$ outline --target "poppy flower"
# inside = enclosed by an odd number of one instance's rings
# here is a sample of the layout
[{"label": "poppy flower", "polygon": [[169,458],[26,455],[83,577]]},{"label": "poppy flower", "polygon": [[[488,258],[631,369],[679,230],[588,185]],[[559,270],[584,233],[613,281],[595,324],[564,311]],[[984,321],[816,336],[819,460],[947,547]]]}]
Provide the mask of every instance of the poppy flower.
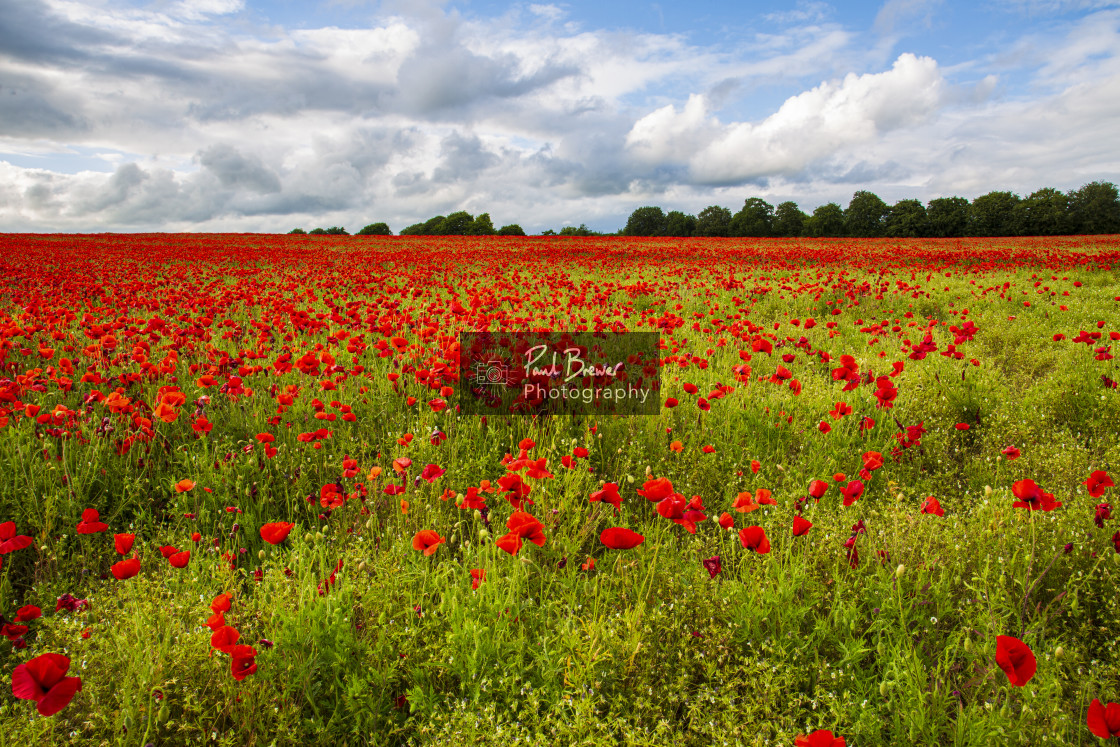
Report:
[{"label": "poppy flower", "polygon": [[1025,686],[1035,674],[1037,665],[1033,651],[1022,641],[1013,636],[997,636],[996,663],[1007,675],[1011,684],[1018,687]]},{"label": "poppy flower", "polygon": [[643,543],[645,539],[644,536],[626,528],[620,527],[613,527],[604,530],[600,536],[600,541],[609,548],[614,549],[631,549]]},{"label": "poppy flower", "polygon": [[110,569],[114,577],[118,580],[126,580],[135,576],[139,573],[141,565],[140,560],[135,555],[130,559],[121,561],[112,565]]},{"label": "poppy flower", "polygon": [[764,488],[760,488],[755,491],[755,500],[760,505],[777,505],[776,500],[772,498],[772,494],[770,490]]},{"label": "poppy flower", "polygon": [[135,534],[114,534],[114,541],[115,551],[122,556],[127,555],[130,551],[135,539]]},{"label": "poppy flower", "polygon": [[439,545],[447,541],[434,530],[420,530],[414,537],[412,545],[414,550],[422,551],[425,556],[430,556],[438,550]]},{"label": "poppy flower", "polygon": [[31,545],[33,541],[30,536],[20,535],[16,535],[16,526],[15,522],[10,521],[8,522],[0,523],[0,555],[7,554],[27,547]]},{"label": "poppy flower", "polygon": [[1090,496],[1096,498],[1104,494],[1106,488],[1114,486],[1114,483],[1106,472],[1097,470],[1093,472],[1087,480],[1083,483],[1087,486]]},{"label": "poppy flower", "polygon": [[763,528],[759,526],[750,526],[740,530],[739,535],[742,546],[746,549],[751,550],[759,554],[766,554],[770,552],[771,547],[767,536]]},{"label": "poppy flower", "polygon": [[819,500],[825,494],[829,487],[829,486],[824,480],[814,480],[810,483],[809,490],[809,494],[814,498]]},{"label": "poppy flower", "polygon": [[178,553],[180,551],[175,546],[169,545],[159,547],[160,554],[166,559]]},{"label": "poppy flower", "polygon": [[1103,529],[1103,525],[1104,521],[1111,519],[1111,507],[1109,503],[1103,503],[1097,505],[1095,509],[1094,521],[1098,528]]},{"label": "poppy flower", "polygon": [[752,473],[756,474],[759,472],[761,465],[758,460],[752,460],[750,466]]},{"label": "poppy flower", "polygon": [[37,606],[33,605],[25,605],[17,610],[14,620],[15,623],[27,622],[41,617],[42,613],[41,609]]},{"label": "poppy flower", "polygon": [[1014,483],[1012,489],[1013,495],[1021,500],[1012,503],[1012,507],[1026,508],[1032,511],[1039,510],[1048,512],[1064,505],[1055,500],[1053,494],[1044,492],[1032,479],[1024,479]]},{"label": "poppy flower", "polygon": [[846,507],[850,506],[856,502],[862,495],[864,491],[864,484],[860,481],[856,480],[848,483],[841,491],[844,497],[843,504]]},{"label": "poppy flower", "polygon": [[1019,458],[1021,453],[1019,449],[1013,446],[1009,446],[1004,448],[1001,452],[1009,460],[1014,460]]},{"label": "poppy flower", "polygon": [[215,613],[220,613],[231,610],[231,598],[229,594],[224,593],[215,597],[210,606],[211,610]]},{"label": "poppy flower", "polygon": [[732,517],[730,513],[724,512],[719,518],[718,522],[721,527],[726,530],[732,529],[734,526],[734,517]]},{"label": "poppy flower", "polygon": [[1100,738],[1107,739],[1114,737],[1120,737],[1120,703],[1111,702],[1105,707],[1099,699],[1094,698],[1088,709],[1087,720],[1087,725],[1092,734]]},{"label": "poppy flower", "polygon": [[643,496],[652,502],[659,502],[675,494],[673,486],[671,482],[668,478],[649,479],[644,483],[643,488],[637,490],[638,494]]},{"label": "poppy flower", "polygon": [[930,514],[938,516],[944,516],[944,511],[935,497],[930,496],[921,505],[920,513],[925,514]]},{"label": "poppy flower", "polygon": [[428,464],[423,469],[419,477],[429,483],[432,483],[447,471],[434,464]]},{"label": "poppy flower", "polygon": [[478,589],[481,584],[486,580],[486,569],[471,569],[470,573],[472,580],[472,589]]},{"label": "poppy flower", "polygon": [[760,508],[760,504],[756,503],[750,490],[739,493],[732,506],[733,510],[740,513],[747,513]]},{"label": "poppy flower", "polygon": [[195,486],[195,482],[185,477],[174,485],[176,493],[182,493],[191,491]]},{"label": "poppy flower", "polygon": [[70,665],[70,659],[62,654],[54,653],[46,653],[17,666],[12,672],[12,693],[16,698],[34,700],[40,715],[46,717],[56,714],[69,704],[76,692],[82,689],[81,677],[65,677]]},{"label": "poppy flower", "polygon": [[253,647],[245,644],[230,646],[226,651],[231,657],[231,674],[235,680],[242,681],[248,676],[257,672],[257,665],[255,661],[256,651]]},{"label": "poppy flower", "polygon": [[190,558],[190,551],[186,550],[172,555],[168,558],[169,562],[173,567],[181,569],[188,565]]},{"label": "poppy flower", "polygon": [[806,535],[813,525],[813,524],[799,515],[795,515],[793,522],[792,531],[793,536],[802,536]]},{"label": "poppy flower", "polygon": [[108,526],[99,520],[99,513],[96,509],[88,508],[83,511],[81,520],[76,528],[77,534],[90,534],[103,532],[108,530]]},{"label": "poppy flower", "polygon": [[227,625],[223,625],[212,632],[211,641],[211,646],[216,649],[228,653],[229,649],[236,645],[240,638],[240,634],[234,627]]},{"label": "poppy flower", "polygon": [[795,747],[846,747],[846,743],[844,737],[834,736],[832,731],[819,729],[808,735],[800,735],[795,738]]},{"label": "poppy flower", "polygon": [[271,545],[276,545],[284,541],[294,527],[294,524],[289,522],[272,522],[262,526],[260,530],[260,537],[267,543]]},{"label": "poppy flower", "polygon": [[720,556],[717,555],[702,561],[704,568],[709,572],[710,578],[714,579],[722,570],[722,566]]},{"label": "poppy flower", "polygon": [[605,483],[600,490],[595,491],[590,494],[589,500],[592,502],[606,502],[611,504],[616,510],[619,509],[622,499],[618,491],[619,487],[617,483]]},{"label": "poppy flower", "polygon": [[593,557],[588,557],[587,561],[580,565],[583,571],[589,571],[594,570],[596,562]]}]

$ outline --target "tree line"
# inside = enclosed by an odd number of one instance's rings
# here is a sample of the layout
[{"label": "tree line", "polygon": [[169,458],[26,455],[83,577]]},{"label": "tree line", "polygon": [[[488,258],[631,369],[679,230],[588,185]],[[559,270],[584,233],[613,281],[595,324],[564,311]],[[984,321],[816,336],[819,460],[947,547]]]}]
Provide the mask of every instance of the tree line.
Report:
[{"label": "tree line", "polygon": [[[1053,188],[1040,189],[1023,198],[1008,191],[993,191],[972,200],[954,196],[934,199],[925,204],[916,199],[903,199],[889,206],[873,192],[862,190],[855,192],[846,209],[831,201],[806,214],[791,200],[774,206],[758,196],[747,198],[738,213],[721,206],[708,206],[696,216],[673,210],[667,213],[657,206],[638,207],[615,235],[685,237],[853,237],[942,238],[972,236],[1036,236],[1120,233],[1120,194],[1115,184],[1095,181],[1065,193]],[[508,224],[496,230],[488,213],[473,216],[464,210],[446,216],[440,215],[402,229],[399,235],[526,235],[519,224]],[[541,235],[580,236],[610,235],[590,230],[583,224],[545,231]],[[388,225],[382,222],[364,226],[356,235],[392,235]],[[309,234],[350,235],[343,227],[315,228]],[[289,233],[308,233],[298,228]]]}]

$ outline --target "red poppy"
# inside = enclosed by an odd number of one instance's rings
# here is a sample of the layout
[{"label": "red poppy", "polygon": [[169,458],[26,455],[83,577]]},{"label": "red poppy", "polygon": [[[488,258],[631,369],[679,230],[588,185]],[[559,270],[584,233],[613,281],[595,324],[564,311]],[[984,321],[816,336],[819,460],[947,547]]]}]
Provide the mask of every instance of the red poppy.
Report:
[{"label": "red poppy", "polygon": [[792,531],[793,536],[802,536],[806,535],[813,525],[813,524],[799,515],[794,516]]},{"label": "red poppy", "polygon": [[1087,720],[1087,725],[1092,734],[1100,738],[1107,739],[1114,737],[1120,737],[1120,703],[1111,702],[1105,707],[1099,699],[1094,698],[1088,709]]},{"label": "red poppy", "polygon": [[429,483],[432,483],[447,471],[434,464],[428,464],[423,469],[419,477]]},{"label": "red poppy", "polygon": [[77,534],[90,534],[103,532],[107,530],[109,526],[99,521],[99,513],[96,509],[88,508],[82,512],[82,519],[76,528]]},{"label": "red poppy", "polygon": [[240,633],[234,628],[228,625],[223,625],[212,632],[211,642],[211,646],[216,649],[228,653],[230,648],[236,645],[240,637]]},{"label": "red poppy", "polygon": [[726,530],[732,529],[734,526],[734,517],[732,517],[730,513],[724,512],[719,518],[718,522],[721,527]]},{"label": "red poppy", "polygon": [[508,533],[496,541],[495,545],[504,551],[515,556],[522,546],[522,541],[526,539],[540,546],[544,546],[546,539],[543,532],[543,525],[536,519],[526,512],[516,511],[507,522]]},{"label": "red poppy", "polygon": [[166,559],[178,553],[179,551],[176,547],[169,545],[159,547],[160,554]]},{"label": "red poppy", "polygon": [[110,569],[114,577],[118,580],[125,580],[138,575],[141,565],[139,560],[135,555],[130,559],[121,561],[112,565]]},{"label": "red poppy", "polygon": [[732,506],[733,510],[740,513],[747,513],[760,508],[760,504],[756,503],[750,491],[742,491],[737,497]]},{"label": "red poppy", "polygon": [[1105,471],[1093,471],[1090,477],[1083,483],[1088,487],[1089,495],[1095,498],[1099,497],[1104,494],[1106,488],[1114,486],[1114,483]]},{"label": "red poppy", "polygon": [[631,549],[643,543],[645,539],[644,536],[626,528],[620,527],[613,527],[604,530],[600,536],[600,541],[609,548],[614,549]]},{"label": "red poppy", "polygon": [[843,505],[846,507],[850,506],[860,499],[864,491],[864,484],[860,481],[856,480],[848,483],[841,491],[843,497]]},{"label": "red poppy", "polygon": [[257,665],[255,661],[256,651],[252,646],[241,644],[228,647],[225,651],[231,655],[231,674],[235,680],[240,681],[244,680],[249,675],[256,673],[257,669]]},{"label": "red poppy", "polygon": [[14,620],[15,623],[27,622],[41,617],[42,613],[41,609],[37,606],[33,605],[25,605],[17,610]]},{"label": "red poppy", "polygon": [[414,537],[412,545],[414,550],[422,551],[425,556],[430,556],[438,550],[439,545],[447,541],[434,530],[420,530]]},{"label": "red poppy", "polygon": [[478,589],[481,584],[486,580],[486,569],[471,569],[470,573],[472,580],[472,589]]},{"label": "red poppy", "polygon": [[190,559],[190,551],[186,550],[169,556],[168,560],[173,567],[180,569],[186,567]]},{"label": "red poppy", "polygon": [[263,540],[270,545],[276,545],[284,541],[294,527],[294,524],[289,522],[272,522],[262,526],[260,530],[260,535]]},{"label": "red poppy", "polygon": [[1051,511],[1063,505],[1061,502],[1055,501],[1053,494],[1044,492],[1033,480],[1027,479],[1015,482],[1012,487],[1012,492],[1020,500],[1013,503],[1012,507],[1026,508],[1032,511],[1038,510]]},{"label": "red poppy", "polygon": [[717,555],[702,561],[704,568],[709,572],[710,578],[714,579],[722,570],[722,566],[720,556]]},{"label": "red poppy", "polygon": [[810,483],[809,490],[809,495],[818,500],[825,494],[829,487],[828,483],[822,480],[814,480]]},{"label": "red poppy", "polygon": [[746,549],[751,550],[759,554],[766,554],[770,552],[771,547],[767,536],[763,528],[759,526],[750,526],[740,530],[739,535],[742,546]]},{"label": "red poppy", "polygon": [[1037,665],[1033,651],[1022,641],[1014,637],[999,635],[997,640],[996,663],[1007,675],[1011,684],[1020,687],[1025,686],[1035,674]]},{"label": "red poppy", "polygon": [[1094,521],[1098,528],[1104,529],[1103,528],[1104,521],[1111,519],[1111,505],[1108,503],[1101,503],[1096,506],[1094,516]]},{"label": "red poppy", "polygon": [[618,491],[620,487],[615,483],[605,483],[600,490],[595,491],[590,494],[589,500],[592,502],[605,502],[609,503],[619,510],[622,499]]},{"label": "red poppy", "polygon": [[224,593],[215,597],[210,606],[211,610],[216,613],[220,613],[231,610],[231,598],[229,594]]},{"label": "red poppy", "polygon": [[1005,456],[1008,460],[1013,460],[1018,459],[1021,453],[1019,449],[1013,446],[1008,446],[1001,451]]},{"label": "red poppy", "polygon": [[0,523],[0,555],[6,554],[23,549],[31,545],[33,541],[30,536],[20,535],[16,535],[16,524],[11,521]]},{"label": "red poppy", "polygon": [[114,539],[115,549],[118,554],[122,555],[127,555],[130,551],[135,539],[135,534],[115,534]]},{"label": "red poppy", "polygon": [[832,732],[827,730],[819,729],[808,735],[800,735],[795,738],[795,747],[846,747],[846,743],[844,737],[834,736]]},{"label": "red poppy", "polygon": [[175,484],[175,489],[177,493],[182,493],[192,491],[196,483],[188,478],[184,478]]},{"label": "red poppy", "polygon": [[589,571],[594,570],[596,562],[593,557],[588,557],[587,561],[580,565],[583,571]]},{"label": "red poppy", "polygon": [[70,659],[62,654],[46,653],[17,666],[12,672],[12,693],[16,698],[34,700],[41,716],[48,717],[57,713],[69,704],[76,692],[82,689],[81,677],[65,677],[70,665]]},{"label": "red poppy", "polygon": [[637,490],[638,494],[643,496],[652,502],[659,502],[670,496],[674,495],[675,493],[672,483],[668,478],[649,479],[644,483],[643,488]]},{"label": "red poppy", "polygon": [[943,516],[944,512],[937,498],[930,496],[922,503],[920,513],[925,514],[930,514],[938,516]]}]

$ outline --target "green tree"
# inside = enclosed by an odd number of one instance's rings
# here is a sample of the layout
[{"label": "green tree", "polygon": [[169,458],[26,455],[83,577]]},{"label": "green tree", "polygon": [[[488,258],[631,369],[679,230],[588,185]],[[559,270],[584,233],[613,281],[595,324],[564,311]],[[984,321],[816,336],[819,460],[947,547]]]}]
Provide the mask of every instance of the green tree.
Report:
[{"label": "green tree", "polygon": [[447,217],[441,215],[437,215],[429,219],[422,224],[420,230],[418,231],[418,235],[440,235],[439,231]]},{"label": "green tree", "polygon": [[923,237],[929,235],[929,227],[925,207],[918,199],[904,199],[899,201],[889,209],[884,222],[884,234],[893,237]]},{"label": "green tree", "polygon": [[694,235],[702,237],[725,237],[729,235],[732,214],[728,208],[713,205],[707,207],[698,214]]},{"label": "green tree", "polygon": [[542,230],[541,236],[553,236],[557,235],[556,231],[552,229],[547,229],[543,231]]},{"label": "green tree", "polygon": [[744,207],[732,217],[729,228],[729,236],[758,237],[766,237],[772,235],[772,226],[774,209],[771,204],[758,197],[753,197],[745,200]]},{"label": "green tree", "polygon": [[667,219],[661,207],[655,206],[645,206],[637,209],[631,214],[623,231],[624,236],[661,236],[665,235]]},{"label": "green tree", "polygon": [[837,237],[844,234],[844,213],[838,204],[830,202],[817,207],[812,214],[805,222],[805,234],[812,237]]},{"label": "green tree", "polygon": [[675,237],[690,237],[695,234],[697,223],[697,217],[678,211],[670,211],[666,217],[666,224],[665,235]]},{"label": "green tree", "polygon": [[1116,185],[1109,182],[1095,182],[1083,186],[1069,195],[1073,230],[1083,234],[1105,234],[1120,233],[1120,199]]},{"label": "green tree", "polygon": [[1053,188],[1044,188],[1034,192],[1016,206],[1021,215],[1018,221],[1027,235],[1041,236],[1054,235],[1067,235],[1072,233],[1073,220],[1069,207],[1069,196]]},{"label": "green tree", "polygon": [[883,236],[884,222],[889,210],[884,201],[872,192],[861,190],[854,193],[848,207],[843,213],[845,235],[862,238]]},{"label": "green tree", "polygon": [[798,206],[795,202],[786,201],[781,203],[776,207],[772,227],[773,235],[784,237],[794,237],[802,235],[805,222],[808,217]]},{"label": "green tree", "polygon": [[438,235],[470,235],[473,226],[474,220],[472,215],[465,211],[457,211],[447,216],[437,227],[435,233]]},{"label": "green tree", "polygon": [[304,229],[296,227],[287,233],[291,234],[306,235],[307,232]]},{"label": "green tree", "polygon": [[383,222],[376,222],[368,225],[359,230],[356,235],[393,235],[388,225]]},{"label": "green tree", "polygon": [[1022,233],[1019,223],[1022,214],[1015,209],[1021,200],[1018,196],[1010,192],[994,191],[974,199],[970,205],[969,216],[969,234],[973,236],[1014,236]]},{"label": "green tree", "polygon": [[412,235],[425,235],[425,223],[416,223],[406,227],[400,231],[399,235],[403,236]]},{"label": "green tree", "polygon": [[968,200],[962,197],[953,196],[933,199],[928,203],[926,214],[929,236],[942,238],[963,236],[967,233],[969,221],[970,207]]},{"label": "green tree", "polygon": [[309,233],[311,235],[327,235],[327,230],[320,227],[312,229]]},{"label": "green tree", "polygon": [[469,231],[470,235],[474,235],[478,236],[485,235],[495,235],[497,232],[494,227],[489,213],[482,213],[474,219]]},{"label": "green tree", "polygon": [[525,232],[519,224],[509,224],[501,227],[498,231],[498,235],[509,236],[526,236]]},{"label": "green tree", "polygon": [[563,227],[559,232],[558,235],[565,236],[587,237],[597,235],[594,231],[590,230],[586,225],[581,223],[579,227],[567,226]]}]

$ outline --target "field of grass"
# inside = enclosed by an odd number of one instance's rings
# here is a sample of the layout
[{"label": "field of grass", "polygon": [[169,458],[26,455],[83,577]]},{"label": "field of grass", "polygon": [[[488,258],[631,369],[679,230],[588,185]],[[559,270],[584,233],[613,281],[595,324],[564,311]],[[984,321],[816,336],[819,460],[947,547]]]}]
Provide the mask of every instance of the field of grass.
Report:
[{"label": "field of grass", "polygon": [[[1120,700],[1120,523],[1110,515],[1120,469],[1120,371],[1112,352],[1120,338],[1120,238],[825,241],[436,238],[160,235],[4,235],[0,266],[0,523],[0,645],[0,739],[4,744],[239,745],[338,744],[789,745],[822,729],[852,745],[1096,744],[1089,705]],[[463,414],[457,342],[459,332],[514,330],[661,332],[659,414],[612,417],[589,407],[567,416]],[[645,538],[630,549],[608,548],[614,526]],[[1017,640],[1031,651],[1011,667],[1002,649]],[[69,670],[45,672],[46,653],[68,658]]]}]

